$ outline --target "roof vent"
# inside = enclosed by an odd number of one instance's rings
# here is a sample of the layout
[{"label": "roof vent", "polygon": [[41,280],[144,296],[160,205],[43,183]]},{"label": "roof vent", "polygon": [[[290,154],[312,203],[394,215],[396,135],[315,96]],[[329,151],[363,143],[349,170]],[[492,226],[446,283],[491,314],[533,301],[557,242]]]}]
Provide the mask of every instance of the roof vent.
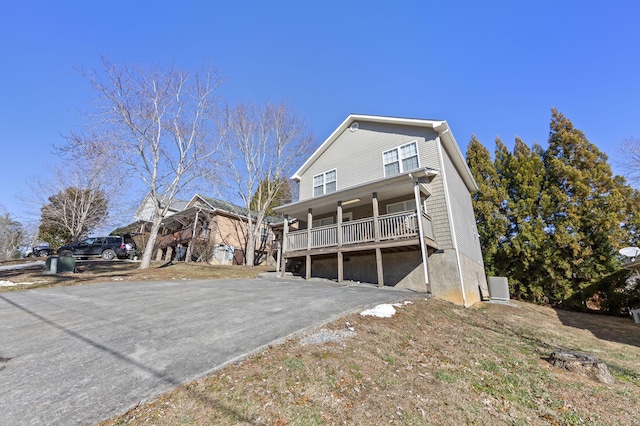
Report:
[{"label": "roof vent", "polygon": [[355,132],[359,127],[359,123],[357,122],[353,122],[350,127],[350,131],[353,132]]}]

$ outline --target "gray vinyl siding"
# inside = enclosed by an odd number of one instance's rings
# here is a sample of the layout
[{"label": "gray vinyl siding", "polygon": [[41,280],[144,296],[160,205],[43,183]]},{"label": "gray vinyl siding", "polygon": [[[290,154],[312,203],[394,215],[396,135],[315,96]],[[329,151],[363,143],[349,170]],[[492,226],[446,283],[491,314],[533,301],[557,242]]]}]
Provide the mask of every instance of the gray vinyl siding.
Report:
[{"label": "gray vinyl siding", "polygon": [[443,162],[449,193],[449,198],[451,205],[452,218],[454,226],[455,240],[457,244],[458,250],[474,261],[482,264],[482,257],[479,240],[476,228],[475,216],[473,210],[470,193],[446,152],[443,150]]},{"label": "gray vinyl siding", "polygon": [[439,249],[445,250],[454,248],[451,232],[450,222],[447,207],[442,174],[435,177],[431,184],[433,194],[427,200],[427,214],[431,217],[434,234]]},{"label": "gray vinyl siding", "polygon": [[384,177],[383,162],[383,152],[417,140],[419,164],[422,167],[432,167],[433,158],[429,158],[433,153],[434,149],[428,145],[436,145],[433,141],[437,135],[431,129],[367,122],[359,122],[359,128],[354,133],[347,128],[302,175],[300,182],[300,201],[313,197],[313,176],[326,172],[335,168],[337,177],[337,191]]}]

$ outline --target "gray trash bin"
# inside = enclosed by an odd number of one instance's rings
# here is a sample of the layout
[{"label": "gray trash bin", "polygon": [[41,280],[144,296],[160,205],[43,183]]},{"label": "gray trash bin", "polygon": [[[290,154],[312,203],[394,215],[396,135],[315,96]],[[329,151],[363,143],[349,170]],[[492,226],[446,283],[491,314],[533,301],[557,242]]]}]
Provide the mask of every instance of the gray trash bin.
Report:
[{"label": "gray trash bin", "polygon": [[57,256],[49,256],[45,262],[44,270],[43,271],[43,275],[44,275],[57,274],[58,262],[59,257]]},{"label": "gray trash bin", "polygon": [[175,250],[175,260],[178,261],[184,261],[186,257],[186,255],[187,247],[176,247]]}]

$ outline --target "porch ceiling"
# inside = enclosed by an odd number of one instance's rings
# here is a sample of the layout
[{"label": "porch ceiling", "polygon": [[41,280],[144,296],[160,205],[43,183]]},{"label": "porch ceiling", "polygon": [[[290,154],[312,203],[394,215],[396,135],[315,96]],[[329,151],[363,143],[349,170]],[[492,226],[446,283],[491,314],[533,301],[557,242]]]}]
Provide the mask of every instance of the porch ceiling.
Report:
[{"label": "porch ceiling", "polygon": [[[315,197],[301,201],[277,207],[276,211],[302,220],[306,219],[307,211],[311,208],[314,215],[320,215],[335,212],[339,201],[343,202],[343,208],[350,208],[371,204],[373,192],[377,192],[378,200],[385,200],[413,194],[413,185],[414,179],[426,177],[430,180],[439,173],[435,170],[420,168],[388,178],[381,179],[345,189],[320,197]],[[420,188],[422,193],[429,196],[429,186],[421,183]]]}]

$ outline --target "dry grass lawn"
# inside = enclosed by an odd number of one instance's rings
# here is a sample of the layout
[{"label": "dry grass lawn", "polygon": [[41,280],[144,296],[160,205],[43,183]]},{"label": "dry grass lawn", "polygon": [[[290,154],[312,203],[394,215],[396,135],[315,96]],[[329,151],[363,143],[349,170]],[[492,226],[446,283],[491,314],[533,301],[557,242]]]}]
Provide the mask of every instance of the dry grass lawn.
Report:
[{"label": "dry grass lawn", "polygon": [[[201,263],[194,263],[178,262],[174,263],[160,262],[152,262],[151,268],[144,270],[138,269],[140,263],[120,260],[114,261],[90,260],[88,261],[79,261],[76,265],[76,273],[66,272],[53,275],[43,275],[43,265],[34,265],[24,269],[0,270],[0,281],[8,281],[19,285],[13,286],[0,286],[0,291],[13,291],[27,289],[41,288],[114,281],[142,281],[196,279],[243,278],[255,278],[258,274],[272,269],[265,267],[250,268],[241,266],[218,266]],[[1,262],[0,265],[27,263],[32,264],[33,260],[23,261]]]},{"label": "dry grass lawn", "polygon": [[[395,316],[387,319],[349,315],[305,337],[274,346],[259,354],[194,382],[185,385],[148,403],[142,403],[120,417],[105,421],[104,425],[175,425],[179,424],[216,425],[368,425],[391,424],[416,425],[448,424],[597,425],[636,425],[640,423],[640,326],[628,319],[569,312],[518,302],[512,306],[485,304],[466,309],[441,301],[418,298],[398,308]],[[13,287],[1,287],[0,291],[121,280],[186,279],[252,277],[262,270],[239,267],[220,267],[182,263],[140,271],[134,262],[90,262],[79,266],[79,273],[42,276],[42,267],[18,271],[0,271],[0,279],[30,284]],[[580,375],[553,367],[546,359],[556,349],[568,349],[595,355],[606,363],[616,382],[611,385],[600,384]]]},{"label": "dry grass lawn", "polygon": [[[640,419],[640,327],[625,319],[566,312],[519,302],[512,306],[484,304],[467,310],[442,301],[418,299],[399,308],[397,314],[389,319],[350,315],[307,337],[289,341],[235,365],[229,366],[210,376],[185,385],[148,404],[139,405],[122,416],[103,423],[118,425],[174,425],[178,424],[217,425],[369,425],[392,424],[404,425],[467,424],[578,425],[584,424],[637,425]],[[612,385],[603,385],[578,374],[555,368],[545,360],[554,349],[569,349],[592,354],[605,361],[616,382]]]}]

